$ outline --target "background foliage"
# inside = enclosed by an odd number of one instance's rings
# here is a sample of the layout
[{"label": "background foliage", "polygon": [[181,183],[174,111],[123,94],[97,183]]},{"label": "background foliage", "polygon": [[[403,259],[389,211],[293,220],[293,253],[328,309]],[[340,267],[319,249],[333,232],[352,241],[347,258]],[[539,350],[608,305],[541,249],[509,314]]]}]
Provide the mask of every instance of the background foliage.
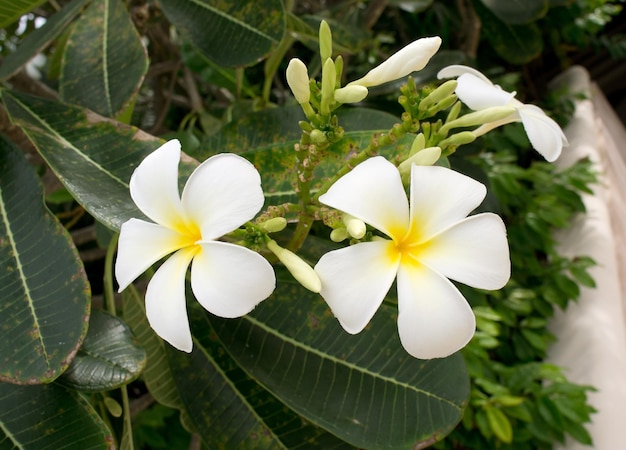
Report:
[{"label": "background foliage", "polygon": [[[332,25],[335,50],[344,55],[347,79],[357,78],[392,51],[420,36],[441,35],[445,46],[426,69],[414,76],[419,86],[433,82],[437,69],[454,62],[475,65],[528,103],[547,100],[546,82],[583,50],[606,47],[617,57],[624,55],[621,36],[603,36],[603,29],[621,11],[621,2],[548,0],[517,2],[487,0],[341,1],[222,1],[22,0],[0,3],[0,263],[0,440],[10,448],[185,448],[416,448],[432,444],[441,448],[548,448],[568,435],[582,443],[591,443],[584,426],[593,410],[586,404],[587,387],[569,383],[559,368],[542,362],[552,337],[544,328],[555,307],[563,308],[578,297],[579,286],[593,286],[589,258],[567,259],[558,254],[551,234],[584,209],[580,197],[595,179],[586,162],[557,173],[550,164],[537,161],[520,127],[513,126],[487,136],[451,158],[451,166],[488,184],[490,195],[482,208],[499,213],[507,223],[513,270],[511,282],[500,292],[489,293],[461,287],[477,313],[477,336],[463,352],[443,360],[418,361],[403,352],[396,334],[394,298],[377,313],[373,326],[357,336],[346,336],[321,299],[293,283],[278,266],[279,290],[250,315],[237,320],[217,319],[189,302],[195,349],[189,356],[173,350],[153,333],[145,320],[141,282],[116,296],[110,271],[119,224],[140,214],[128,196],[128,181],[135,166],[165,139],[179,137],[189,158],[183,160],[183,176],[208,155],[225,151],[242,154],[260,168],[268,206],[291,200],[295,193],[290,177],[301,116],[283,79],[287,60],[295,55],[306,62],[313,77],[320,72],[316,32],[321,17]],[[343,111],[339,118],[346,135],[332,149],[317,175],[332,174],[350,148],[363,148],[375,134],[386,133],[399,120],[398,81],[373,90],[363,107]],[[302,254],[313,263],[330,246],[321,234],[308,240]],[[572,110],[570,99],[562,97],[549,104],[555,117],[564,123]],[[410,139],[379,149],[383,155],[406,151]]]}]

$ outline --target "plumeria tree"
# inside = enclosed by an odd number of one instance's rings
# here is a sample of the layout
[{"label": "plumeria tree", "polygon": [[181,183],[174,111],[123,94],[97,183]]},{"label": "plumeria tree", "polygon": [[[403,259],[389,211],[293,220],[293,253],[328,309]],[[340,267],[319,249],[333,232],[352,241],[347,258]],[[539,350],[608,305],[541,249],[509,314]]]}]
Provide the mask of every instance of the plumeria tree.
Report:
[{"label": "plumeria tree", "polygon": [[[551,170],[545,161],[525,170],[477,145],[509,127],[514,138],[539,152],[533,158],[554,161],[568,144],[560,126],[539,107],[519,100],[471,66],[436,63],[443,41],[439,35],[417,38],[376,64],[351,63],[343,39],[334,39],[329,20],[298,16],[279,0],[224,5],[209,1],[124,4],[117,0],[72,0],[18,42],[4,41],[9,51],[0,66],[2,112],[6,116],[0,154],[0,274],[0,440],[13,448],[134,448],[141,439],[141,414],[133,415],[133,388],[145,393],[154,411],[177,411],[185,431],[207,448],[423,448],[444,439],[459,423],[500,445],[515,445],[512,421],[532,422],[536,401],[553,402],[541,385],[547,380],[572,394],[560,406],[578,414],[557,430],[587,440],[582,424],[590,418],[583,387],[573,386],[530,354],[515,362],[536,363],[524,386],[507,385],[505,331],[519,320],[488,305],[495,299],[532,299],[534,286],[522,286],[512,271],[525,259],[517,256],[520,229],[498,181],[504,167],[510,171],[506,183],[528,183]],[[101,306],[90,292],[94,282],[68,230],[79,220],[88,220],[104,249]],[[240,116],[235,107],[224,112],[224,127],[203,105],[193,71],[194,64],[204,68],[209,79],[228,85],[248,111]],[[565,303],[576,296],[562,271],[577,273],[579,283],[592,284],[585,272],[591,261],[559,259],[548,237],[529,259],[544,251],[552,259],[544,265],[571,290],[553,294]],[[192,105],[176,132],[163,132],[164,118],[137,115],[143,106],[160,101],[175,109],[179,80],[183,79]],[[559,211],[561,222],[581,209],[578,193],[567,182],[584,190],[593,177],[582,169],[553,177],[556,192],[568,192],[569,207]],[[29,93],[20,88],[21,68],[41,52],[48,52],[51,70],[45,83],[33,82]],[[366,107],[374,90],[396,88],[398,115]],[[0,12],[0,24],[12,24],[43,2],[26,1]],[[19,147],[31,149],[58,188],[43,192],[37,172]],[[254,87],[241,68],[263,59],[263,81]],[[155,89],[170,73],[168,95]],[[474,173],[456,163],[474,158]],[[310,46],[296,56],[296,41]],[[287,86],[272,91],[275,78]],[[556,226],[548,221],[542,239]],[[218,100],[226,89],[211,92]]]}]

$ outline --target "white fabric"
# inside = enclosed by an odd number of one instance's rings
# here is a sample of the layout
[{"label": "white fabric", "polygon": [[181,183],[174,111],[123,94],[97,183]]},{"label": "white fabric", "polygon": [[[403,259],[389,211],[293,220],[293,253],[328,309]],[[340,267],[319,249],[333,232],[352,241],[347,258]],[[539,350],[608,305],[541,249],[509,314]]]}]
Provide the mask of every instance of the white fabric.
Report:
[{"label": "white fabric", "polygon": [[[623,446],[623,428],[626,423],[624,408],[626,401],[626,370],[625,291],[626,275],[623,252],[626,229],[626,174],[625,155],[626,133],[623,126],[600,91],[590,82],[588,73],[581,67],[572,67],[555,81],[555,85],[568,85],[571,93],[585,92],[586,99],[576,101],[575,115],[565,131],[570,144],[555,163],[560,167],[567,167],[582,158],[590,158],[599,173],[600,182],[593,187],[594,195],[583,195],[587,213],[576,217],[571,227],[557,235],[562,254],[570,256],[587,255],[595,259],[597,265],[589,271],[597,283],[596,289],[582,288],[579,302],[570,304],[565,312],[558,310],[550,325],[550,329],[558,338],[549,350],[549,361],[563,367],[570,381],[596,387],[598,391],[589,394],[589,403],[598,410],[588,428],[594,442],[593,449],[614,450]],[[554,447],[569,450],[582,450],[591,448],[568,438],[565,444]]]}]

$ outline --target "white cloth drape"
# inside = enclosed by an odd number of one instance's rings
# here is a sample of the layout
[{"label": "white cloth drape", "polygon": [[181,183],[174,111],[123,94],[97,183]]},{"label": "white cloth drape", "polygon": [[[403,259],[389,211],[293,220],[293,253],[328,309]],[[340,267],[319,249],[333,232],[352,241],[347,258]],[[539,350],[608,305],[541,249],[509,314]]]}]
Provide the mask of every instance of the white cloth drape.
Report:
[{"label": "white cloth drape", "polygon": [[[598,264],[589,271],[598,285],[595,289],[583,288],[578,303],[571,303],[566,311],[557,311],[549,328],[558,338],[549,350],[549,361],[563,367],[570,381],[596,387],[597,391],[589,395],[590,403],[598,410],[588,428],[594,442],[593,448],[600,450],[615,450],[626,447],[624,440],[624,428],[626,424],[626,260],[624,250],[626,239],[626,130],[600,90],[591,82],[587,71],[581,67],[572,67],[555,81],[555,85],[566,85],[571,93],[584,93],[586,98],[577,101],[574,118],[564,131],[570,143],[556,163],[560,167],[567,167],[582,158],[590,158],[599,174],[599,183],[594,186],[594,195],[583,195],[587,212],[576,217],[570,228],[558,233],[561,253],[568,256],[590,255]],[[568,450],[582,450],[590,448],[568,439],[561,448]]]}]

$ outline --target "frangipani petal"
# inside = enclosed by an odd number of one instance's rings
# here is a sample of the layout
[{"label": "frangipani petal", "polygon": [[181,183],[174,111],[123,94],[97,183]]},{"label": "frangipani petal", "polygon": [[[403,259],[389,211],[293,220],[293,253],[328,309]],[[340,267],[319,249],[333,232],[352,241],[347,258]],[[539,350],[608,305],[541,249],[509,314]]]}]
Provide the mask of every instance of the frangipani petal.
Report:
[{"label": "frangipani petal", "polygon": [[218,316],[228,318],[240,317],[248,313],[259,303],[270,295],[275,287],[275,276],[272,266],[259,254],[249,249],[233,244],[216,241],[198,243],[203,248],[194,258],[191,271],[191,286],[194,294],[199,303],[208,311]]},{"label": "frangipani petal", "polygon": [[185,301],[185,276],[190,262],[197,250],[192,246],[178,251],[168,258],[155,273],[148,285],[145,298],[146,314],[149,324],[158,335],[177,349],[187,352],[192,352],[192,341]]},{"label": "frangipani petal", "polygon": [[526,104],[519,108],[518,112],[527,135],[532,146],[539,153],[549,162],[555,161],[561,153],[563,146],[567,144],[567,140],[561,128],[553,119],[549,117],[538,106]]},{"label": "frangipani petal", "polygon": [[201,228],[203,240],[210,240],[218,238],[234,230],[254,217],[264,203],[264,196],[262,191],[260,175],[256,169],[249,161],[235,154],[224,153],[212,156],[195,169],[189,178],[182,193],[182,203],[187,218]]},{"label": "frangipani petal", "polygon": [[129,184],[131,197],[139,209],[154,222],[173,229],[180,227],[183,216],[178,187],[178,167],[181,151],[180,142],[175,139],[167,142],[146,157],[138,166],[131,177]]},{"label": "frangipani petal", "polygon": [[399,262],[399,255],[395,258],[391,257],[392,241],[382,240],[362,243],[327,253],[320,258],[315,268],[322,281],[322,288],[320,293],[330,307],[342,326],[348,333],[355,334],[360,332],[369,322],[379,307],[390,288],[396,275]]},{"label": "frangipani petal", "polygon": [[375,86],[404,77],[415,71],[423,69],[438,50],[442,42],[440,37],[434,36],[419,39],[409,44],[395,53],[382,63],[368,72],[365,76],[348,84],[348,86],[355,84],[367,87]]},{"label": "frangipani petal", "polygon": [[487,84],[492,85],[493,83],[483,74],[479,71],[471,67],[463,65],[450,65],[440,70],[437,75],[437,79],[453,78],[457,78],[464,74],[469,74],[473,75],[481,80]]},{"label": "frangipani petal", "polygon": [[430,240],[419,253],[419,261],[446,277],[476,288],[492,290],[503,288],[510,276],[510,265],[509,252],[505,226],[500,217],[491,213],[485,213],[472,216],[452,226]]},{"label": "frangipani petal", "polygon": [[472,74],[467,73],[460,76],[457,80],[458,83],[455,92],[460,100],[470,108],[477,111],[496,106],[504,106],[508,105],[510,101],[514,99],[515,93],[510,93],[503,90],[499,87]]},{"label": "frangipani petal", "polygon": [[412,232],[417,233],[420,241],[426,240],[437,233],[464,218],[482,202],[486,194],[486,189],[483,184],[469,177],[449,169],[437,166],[421,166],[413,165],[411,172],[410,219]]},{"label": "frangipani petal", "polygon": [[160,259],[185,245],[184,236],[168,228],[141,220],[133,218],[122,224],[118,244],[118,251],[115,266],[115,274],[119,287],[119,292],[123,290],[141,274]]},{"label": "frangipani petal", "polygon": [[398,273],[398,332],[403,346],[410,355],[421,359],[442,358],[451,355],[465,346],[471,339],[475,330],[475,318],[471,308],[465,299],[453,284],[443,276],[419,264],[402,264]]},{"label": "frangipani petal", "polygon": [[382,157],[378,156],[361,163],[332,185],[326,193],[320,196],[319,201],[324,204],[349,214],[376,228],[391,237],[401,238],[408,227],[409,217],[408,203],[399,172],[395,166]]}]

